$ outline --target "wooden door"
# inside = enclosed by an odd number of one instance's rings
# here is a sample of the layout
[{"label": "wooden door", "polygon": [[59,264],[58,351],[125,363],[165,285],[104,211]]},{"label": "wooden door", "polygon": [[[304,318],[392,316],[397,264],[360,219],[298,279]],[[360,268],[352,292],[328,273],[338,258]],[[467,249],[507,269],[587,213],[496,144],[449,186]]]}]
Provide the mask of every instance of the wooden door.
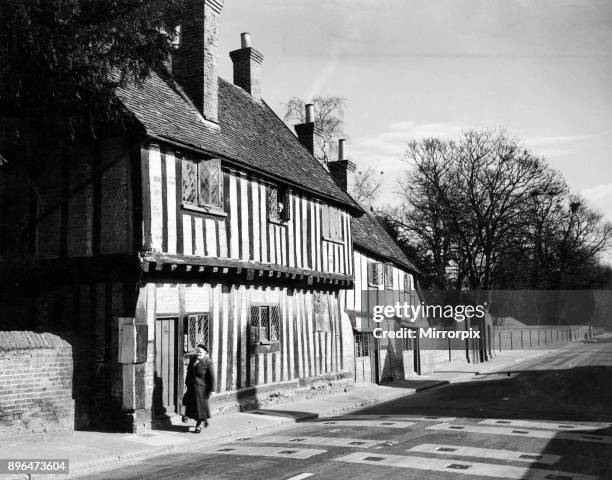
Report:
[{"label": "wooden door", "polygon": [[393,350],[390,346],[390,339],[376,339],[377,366],[376,373],[377,371],[376,383],[380,383],[393,380],[392,375],[392,369],[391,364],[392,360]]},{"label": "wooden door", "polygon": [[156,415],[173,414],[177,411],[177,391],[176,387],[177,371],[176,338],[177,318],[156,318],[155,335],[155,354],[156,358],[155,365],[154,404],[154,412]]},{"label": "wooden door", "polygon": [[375,383],[376,379],[375,376],[376,372],[373,337],[370,333],[355,333],[355,379],[356,383]]}]

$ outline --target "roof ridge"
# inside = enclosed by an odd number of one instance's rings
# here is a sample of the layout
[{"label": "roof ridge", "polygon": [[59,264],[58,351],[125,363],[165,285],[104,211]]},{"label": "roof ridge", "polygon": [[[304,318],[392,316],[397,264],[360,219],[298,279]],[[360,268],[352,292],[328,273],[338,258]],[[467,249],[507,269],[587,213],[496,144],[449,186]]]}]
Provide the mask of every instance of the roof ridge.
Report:
[{"label": "roof ridge", "polygon": [[323,164],[302,144],[296,134],[278,115],[262,97],[262,104],[267,107],[270,112],[276,117],[278,121],[285,129],[291,133],[297,143],[305,152],[309,156],[316,161],[316,163],[335,184],[357,205],[360,209],[365,211],[360,203],[356,201],[352,195],[347,191],[342,188],[338,183],[335,178]]},{"label": "roof ridge", "polygon": [[[371,223],[370,227],[374,227],[383,238],[378,239],[385,242],[386,246],[390,249],[390,252],[383,252],[379,249],[362,241],[359,237],[359,229],[366,228],[369,226],[361,224],[361,217],[355,217],[356,221],[354,231],[354,242],[364,248],[391,261],[399,264],[415,272],[420,273],[418,269],[405,253],[397,242],[393,239],[391,235],[372,212],[366,210],[363,216]],[[363,232],[366,236],[368,232]]]},{"label": "roof ridge", "polygon": [[201,115],[179,84],[170,75],[153,72],[141,85],[130,85],[117,89],[117,96],[151,137],[170,141],[180,145],[214,155],[261,174],[295,186],[324,201],[340,205],[352,212],[361,212],[361,207],[344,190],[339,187],[330,174],[305,148],[272,108],[262,99],[255,99],[241,88],[217,75],[219,90],[219,128],[212,128],[201,120]]}]

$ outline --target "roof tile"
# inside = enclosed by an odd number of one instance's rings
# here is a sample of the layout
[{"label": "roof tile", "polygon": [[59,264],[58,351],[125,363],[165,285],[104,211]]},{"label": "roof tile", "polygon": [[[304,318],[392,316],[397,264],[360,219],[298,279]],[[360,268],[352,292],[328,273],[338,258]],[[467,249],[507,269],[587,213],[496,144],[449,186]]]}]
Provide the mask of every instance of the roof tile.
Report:
[{"label": "roof tile", "polygon": [[352,227],[353,241],[356,247],[361,247],[390,261],[397,263],[414,272],[419,271],[407,257],[385,229],[371,213],[367,212],[359,217],[353,217],[352,222]]},{"label": "roof tile", "polygon": [[243,90],[219,78],[219,128],[212,127],[205,123],[197,110],[174,81],[161,74],[153,73],[140,88],[133,84],[117,90],[118,97],[144,127],[148,133],[200,149],[211,154],[223,157],[287,182],[317,195],[356,209],[360,208],[349,195],[336,184],[328,172],[300,143],[292,132],[264,101],[257,100]]}]

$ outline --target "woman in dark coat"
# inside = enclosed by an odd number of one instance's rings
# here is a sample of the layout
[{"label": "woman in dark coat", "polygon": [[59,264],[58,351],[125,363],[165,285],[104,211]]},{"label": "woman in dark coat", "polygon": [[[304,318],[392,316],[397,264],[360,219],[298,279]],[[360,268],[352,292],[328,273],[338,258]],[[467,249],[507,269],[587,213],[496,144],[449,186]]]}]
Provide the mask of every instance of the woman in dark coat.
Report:
[{"label": "woman in dark coat", "polygon": [[208,400],[213,389],[213,376],[212,363],[208,355],[208,351],[204,345],[198,345],[196,352],[196,356],[191,358],[188,366],[186,378],[186,385],[187,389],[184,398],[184,403],[186,407],[185,416],[196,420],[195,434],[201,432],[200,426],[203,420],[205,428],[209,425],[207,420],[210,416]]}]

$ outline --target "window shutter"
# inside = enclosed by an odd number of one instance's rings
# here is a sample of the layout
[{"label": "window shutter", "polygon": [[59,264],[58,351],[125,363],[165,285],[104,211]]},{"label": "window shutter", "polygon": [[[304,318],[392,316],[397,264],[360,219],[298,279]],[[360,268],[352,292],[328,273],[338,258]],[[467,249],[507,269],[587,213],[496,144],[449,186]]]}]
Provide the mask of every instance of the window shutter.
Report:
[{"label": "window shutter", "polygon": [[330,206],[328,205],[323,205],[322,212],[322,233],[323,237],[327,238],[331,238],[330,225]]},{"label": "window shutter", "polygon": [[344,225],[342,212],[339,210],[337,210],[337,215],[338,235],[338,239],[339,241],[343,241],[345,237],[344,236]]},{"label": "window shutter", "polygon": [[218,183],[218,187],[216,200],[216,204],[219,208],[223,209],[224,203],[224,191],[223,172],[221,168],[221,161],[217,160]]},{"label": "window shutter", "polygon": [[334,207],[333,208],[333,213],[331,219],[331,224],[333,225],[333,229],[332,238],[335,240],[342,240],[342,232],[341,217],[340,210]]},{"label": "window shutter", "polygon": [[285,188],[282,193],[282,199],[283,209],[281,213],[281,219],[285,221],[290,220],[291,216],[291,197],[289,188]]},{"label": "window shutter", "polygon": [[314,305],[314,309],[315,331],[326,332],[330,331],[330,319],[329,310],[328,299],[327,295],[321,292],[315,292],[313,296]]}]

